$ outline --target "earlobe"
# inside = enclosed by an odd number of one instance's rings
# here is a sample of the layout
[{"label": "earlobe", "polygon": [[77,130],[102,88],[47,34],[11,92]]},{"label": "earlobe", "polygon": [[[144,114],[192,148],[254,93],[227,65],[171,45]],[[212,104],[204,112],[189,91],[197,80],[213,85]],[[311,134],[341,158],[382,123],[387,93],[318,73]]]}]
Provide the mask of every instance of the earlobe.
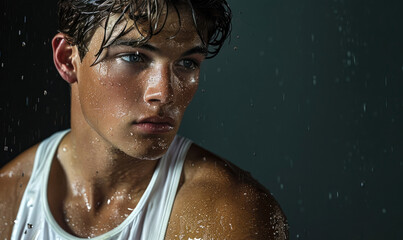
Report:
[{"label": "earlobe", "polygon": [[77,81],[76,72],[76,68],[73,63],[74,55],[74,46],[70,45],[67,41],[64,34],[59,33],[53,38],[52,42],[53,54],[53,58],[55,66],[62,78],[70,84],[71,84]]}]

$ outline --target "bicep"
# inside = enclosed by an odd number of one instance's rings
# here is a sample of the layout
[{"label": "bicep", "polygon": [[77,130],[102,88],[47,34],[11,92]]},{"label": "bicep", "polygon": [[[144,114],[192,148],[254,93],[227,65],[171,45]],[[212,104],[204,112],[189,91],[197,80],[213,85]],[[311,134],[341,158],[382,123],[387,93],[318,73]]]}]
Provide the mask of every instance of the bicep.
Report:
[{"label": "bicep", "polygon": [[286,218],[279,205],[269,192],[252,187],[241,188],[236,192],[231,199],[228,199],[229,203],[229,215],[231,216],[226,218],[229,219],[228,224],[232,221],[232,224],[235,230],[233,232],[232,237],[236,239],[266,239],[281,240],[288,239],[288,224]]}]

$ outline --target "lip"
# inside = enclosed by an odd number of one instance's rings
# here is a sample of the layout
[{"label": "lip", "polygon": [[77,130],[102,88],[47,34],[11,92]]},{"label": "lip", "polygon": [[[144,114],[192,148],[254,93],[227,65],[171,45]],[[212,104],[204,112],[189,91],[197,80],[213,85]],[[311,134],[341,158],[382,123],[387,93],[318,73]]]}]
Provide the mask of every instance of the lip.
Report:
[{"label": "lip", "polygon": [[146,133],[151,134],[165,133],[173,130],[174,128],[175,122],[172,118],[168,117],[151,116],[153,117],[148,117],[142,118],[135,122],[134,123],[135,128],[136,128],[142,132]]}]

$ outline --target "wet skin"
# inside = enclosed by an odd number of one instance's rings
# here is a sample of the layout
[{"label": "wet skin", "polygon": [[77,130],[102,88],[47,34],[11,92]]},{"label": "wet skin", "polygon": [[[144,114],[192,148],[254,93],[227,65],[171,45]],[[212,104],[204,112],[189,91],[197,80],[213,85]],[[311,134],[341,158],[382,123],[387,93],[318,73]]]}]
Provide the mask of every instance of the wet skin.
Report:
[{"label": "wet skin", "polygon": [[[96,236],[111,230],[122,222],[135,207],[148,185],[159,158],[164,154],[177,132],[185,110],[197,89],[200,66],[205,57],[203,45],[192,23],[190,11],[182,6],[181,11],[182,22],[180,32],[177,15],[169,15],[165,28],[141,47],[128,46],[140,33],[134,29],[102,53],[101,60],[92,66],[96,59],[95,54],[99,49],[103,36],[103,31],[100,27],[95,33],[89,45],[89,51],[81,61],[76,47],[68,45],[63,34],[56,35],[53,41],[55,65],[62,77],[71,84],[72,106],[71,132],[62,140],[52,164],[49,180],[48,193],[49,206],[58,224],[69,233],[81,237]],[[286,220],[279,206],[269,192],[242,170],[193,144],[186,158],[179,189],[175,200],[165,239],[287,239]],[[0,226],[6,226],[0,237],[9,237],[23,192],[29,179],[37,145],[18,157],[0,171]]]}]

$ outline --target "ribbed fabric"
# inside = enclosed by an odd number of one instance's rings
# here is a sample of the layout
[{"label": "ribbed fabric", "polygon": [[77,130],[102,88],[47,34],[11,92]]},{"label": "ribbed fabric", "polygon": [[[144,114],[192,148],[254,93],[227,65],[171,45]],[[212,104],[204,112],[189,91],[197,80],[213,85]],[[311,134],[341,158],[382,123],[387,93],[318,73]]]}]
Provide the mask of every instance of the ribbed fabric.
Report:
[{"label": "ribbed fabric", "polygon": [[[135,240],[160,240],[164,239],[169,219],[176,194],[185,158],[188,150],[191,144],[190,140],[177,135],[166,153],[159,162],[148,186],[136,207],[128,217],[117,227],[106,233],[90,239],[97,240],[105,239],[122,240],[132,239]],[[31,177],[23,196],[13,230],[11,240],[71,240],[88,239],[86,238],[78,238],[66,232],[57,224],[50,211],[47,199],[47,187],[50,168],[58,147],[62,139],[69,130],[56,133],[44,141],[40,144],[36,153],[34,165]]]}]

